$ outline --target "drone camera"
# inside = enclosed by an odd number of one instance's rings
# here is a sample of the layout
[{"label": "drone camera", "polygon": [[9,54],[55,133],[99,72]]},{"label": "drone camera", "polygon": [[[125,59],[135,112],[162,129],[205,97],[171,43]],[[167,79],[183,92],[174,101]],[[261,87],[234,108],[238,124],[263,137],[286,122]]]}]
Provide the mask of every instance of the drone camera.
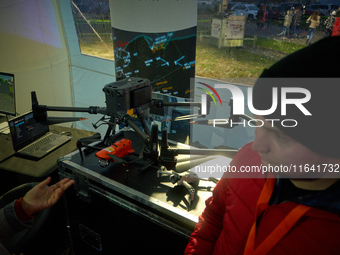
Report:
[{"label": "drone camera", "polygon": [[109,114],[114,114],[118,112],[124,112],[130,109],[135,108],[151,103],[152,99],[152,90],[149,79],[134,77],[122,80],[121,80],[107,84],[103,89],[106,97],[106,101],[107,109]]}]

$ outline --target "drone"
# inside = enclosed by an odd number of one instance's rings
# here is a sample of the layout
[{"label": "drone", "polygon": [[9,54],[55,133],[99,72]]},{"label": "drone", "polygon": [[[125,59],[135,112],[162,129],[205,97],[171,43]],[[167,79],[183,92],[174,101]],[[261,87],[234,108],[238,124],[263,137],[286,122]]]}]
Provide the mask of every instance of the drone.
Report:
[{"label": "drone", "polygon": [[[163,175],[167,175],[174,184],[184,185],[190,194],[190,201],[194,200],[195,189],[189,184],[195,181],[199,180],[198,176],[191,173],[183,173],[176,169],[177,159],[175,157],[181,154],[214,155],[234,156],[239,149],[182,149],[170,147],[168,141],[167,130],[163,129],[161,133],[161,141],[159,141],[158,126],[153,124],[150,130],[145,120],[145,111],[151,107],[179,106],[198,107],[198,116],[200,113],[201,102],[166,102],[152,99],[152,89],[149,80],[145,78],[133,77],[106,84],[103,89],[106,101],[106,107],[93,106],[87,107],[64,107],[39,105],[35,91],[31,91],[32,107],[32,111],[35,119],[47,125],[73,121],[83,120],[85,118],[64,117],[66,118],[54,117],[52,118],[47,116],[47,111],[80,112],[84,112],[92,114],[103,114],[103,117],[97,122],[92,124],[95,129],[103,124],[107,124],[108,128],[102,140],[99,133],[91,137],[79,139],[77,144],[82,160],[84,160],[81,148],[85,147],[97,150],[96,156],[101,167],[106,167],[111,163],[115,162],[128,166],[136,161],[128,162],[122,157],[133,155],[138,155],[138,160],[149,161],[148,166],[153,165],[158,169],[158,176]],[[139,154],[132,149],[132,141],[128,139],[123,138],[119,140],[121,132],[116,133],[115,129],[116,125],[123,125],[131,127],[144,142],[143,148]],[[248,116],[233,115],[232,110],[228,119],[233,120],[239,118],[252,119]],[[106,147],[90,145],[96,141],[101,143]],[[127,112],[131,112],[131,108],[136,118],[131,117]],[[141,123],[142,129],[136,124],[136,120]],[[225,125],[226,128],[232,128],[232,126]],[[209,124],[206,121],[201,124]],[[210,107],[208,103],[208,112]]]}]

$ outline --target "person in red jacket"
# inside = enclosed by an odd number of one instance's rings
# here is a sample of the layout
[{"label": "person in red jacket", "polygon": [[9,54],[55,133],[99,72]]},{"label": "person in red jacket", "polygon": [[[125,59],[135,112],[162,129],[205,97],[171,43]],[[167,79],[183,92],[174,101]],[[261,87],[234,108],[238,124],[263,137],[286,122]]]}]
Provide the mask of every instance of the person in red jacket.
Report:
[{"label": "person in red jacket", "polygon": [[[184,254],[276,254],[340,254],[340,244],[338,238],[340,234],[340,182],[338,181],[340,173],[340,140],[338,110],[337,104],[340,91],[337,66],[330,60],[340,55],[337,49],[340,44],[340,37],[324,38],[313,45],[291,54],[263,72],[253,88],[253,103],[255,110],[268,110],[272,104],[272,92],[274,87],[281,92],[288,88],[302,88],[310,92],[311,97],[302,104],[287,104],[286,112],[281,108],[285,105],[278,96],[278,108],[268,115],[254,117],[258,121],[253,142],[244,146],[235,156],[230,164],[239,169],[266,169],[267,171],[248,173],[225,173],[213,191],[213,196],[206,201],[206,206],[190,238]],[[281,119],[294,120],[295,126],[282,125]],[[290,93],[289,97],[301,101],[301,93]],[[321,57],[324,64],[320,66]],[[310,114],[301,110],[306,109]]]}]

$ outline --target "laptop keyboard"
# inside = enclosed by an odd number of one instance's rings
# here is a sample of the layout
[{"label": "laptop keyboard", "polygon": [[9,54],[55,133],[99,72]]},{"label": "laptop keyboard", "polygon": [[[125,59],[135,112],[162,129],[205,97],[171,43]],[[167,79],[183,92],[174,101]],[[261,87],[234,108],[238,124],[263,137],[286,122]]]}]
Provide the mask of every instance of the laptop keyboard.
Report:
[{"label": "laptop keyboard", "polygon": [[60,135],[58,134],[51,133],[49,134],[43,138],[29,145],[20,151],[21,152],[28,153],[32,153],[42,148],[46,145],[52,142],[60,137]]}]

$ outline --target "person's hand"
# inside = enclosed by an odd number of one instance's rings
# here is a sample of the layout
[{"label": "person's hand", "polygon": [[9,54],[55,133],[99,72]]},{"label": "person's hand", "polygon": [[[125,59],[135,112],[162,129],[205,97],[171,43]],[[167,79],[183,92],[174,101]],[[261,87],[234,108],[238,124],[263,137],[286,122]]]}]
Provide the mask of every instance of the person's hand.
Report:
[{"label": "person's hand", "polygon": [[51,177],[49,177],[37,185],[25,194],[22,201],[22,205],[25,211],[31,216],[39,212],[52,206],[57,203],[57,202],[63,194],[65,190],[74,184],[74,180],[70,180],[66,178],[53,185],[49,187],[45,187],[51,182]]}]

